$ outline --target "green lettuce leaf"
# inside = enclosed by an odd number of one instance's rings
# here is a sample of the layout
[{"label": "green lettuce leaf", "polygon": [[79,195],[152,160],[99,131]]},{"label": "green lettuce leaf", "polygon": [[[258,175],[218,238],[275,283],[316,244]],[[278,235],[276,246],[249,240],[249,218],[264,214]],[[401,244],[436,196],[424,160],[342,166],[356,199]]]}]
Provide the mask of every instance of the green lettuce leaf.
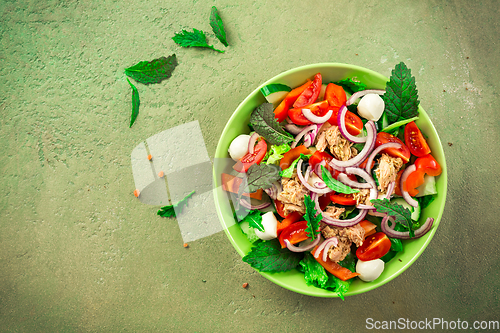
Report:
[{"label": "green lettuce leaf", "polygon": [[246,174],[246,177],[240,186],[239,190],[239,194],[246,193],[250,193],[255,191],[259,189],[264,189],[272,187],[273,182],[280,180],[280,169],[278,166],[271,164],[260,164],[255,164],[251,165]]},{"label": "green lettuce leaf", "polygon": [[375,199],[371,200],[371,201],[378,212],[382,213],[386,213],[390,216],[394,217],[396,223],[399,223],[410,231],[410,236],[412,237],[414,236],[413,229],[413,222],[411,218],[411,214],[410,210],[396,203],[391,203],[388,199],[384,198],[385,199]]},{"label": "green lettuce leaf", "polygon": [[267,153],[264,159],[261,163],[272,164],[276,164],[283,158],[284,154],[290,150],[291,148],[289,144],[285,143],[281,145],[271,145],[270,149]]},{"label": "green lettuce leaf", "polygon": [[366,90],[367,86],[365,84],[355,80],[349,78],[347,79],[341,80],[337,82],[334,82],[334,83],[343,87],[346,93],[350,94],[351,95],[355,92],[359,91]]},{"label": "green lettuce leaf", "polygon": [[295,168],[297,164],[301,159],[305,161],[308,160],[311,155],[307,155],[301,154],[300,155],[297,159],[292,162],[290,166],[286,169],[281,171],[280,172],[281,177],[287,178],[291,178],[293,175]]},{"label": "green lettuce leaf", "polygon": [[257,229],[262,232],[264,232],[264,228],[262,224],[262,215],[260,211],[256,210],[252,210],[240,221],[243,222],[248,222],[250,227]]}]

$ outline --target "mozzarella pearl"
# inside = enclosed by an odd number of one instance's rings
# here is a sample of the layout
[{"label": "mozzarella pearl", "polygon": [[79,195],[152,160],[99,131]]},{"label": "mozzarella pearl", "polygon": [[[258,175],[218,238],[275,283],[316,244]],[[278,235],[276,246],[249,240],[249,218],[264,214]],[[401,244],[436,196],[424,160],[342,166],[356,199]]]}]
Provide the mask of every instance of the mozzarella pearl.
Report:
[{"label": "mozzarella pearl", "polygon": [[358,260],[356,267],[356,272],[360,274],[358,277],[362,280],[366,282],[370,282],[376,280],[382,273],[384,269],[384,262],[380,259],[376,259],[374,260],[366,261]]},{"label": "mozzarella pearl", "polygon": [[248,144],[250,139],[250,135],[242,134],[235,138],[231,143],[228,151],[231,158],[236,161],[240,160],[248,151]]},{"label": "mozzarella pearl", "polygon": [[264,232],[259,231],[261,230],[255,229],[255,233],[260,239],[265,240],[270,240],[274,238],[277,238],[277,226],[278,222],[273,212],[270,211],[262,215],[262,224],[264,228]]},{"label": "mozzarella pearl", "polygon": [[358,113],[360,116],[368,120],[377,121],[380,119],[385,108],[385,104],[382,98],[377,94],[368,94],[363,96],[360,101],[357,107]]}]

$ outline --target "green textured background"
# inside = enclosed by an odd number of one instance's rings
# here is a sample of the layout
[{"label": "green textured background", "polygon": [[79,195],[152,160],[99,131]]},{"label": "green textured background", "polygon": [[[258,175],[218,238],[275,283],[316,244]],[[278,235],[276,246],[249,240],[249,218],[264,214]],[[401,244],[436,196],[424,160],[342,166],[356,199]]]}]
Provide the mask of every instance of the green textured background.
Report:
[{"label": "green textured background", "polygon": [[[498,159],[499,119],[500,3],[496,1],[370,1],[171,1],[30,1],[0,1],[0,159],[2,195],[0,199],[0,330],[8,332],[168,331],[185,332],[246,332],[308,330],[320,332],[365,330],[365,319],[383,320],[441,318],[448,320],[500,320],[499,287]],[[387,76],[398,62],[405,61],[416,78],[421,103],[433,121],[443,143],[449,170],[448,196],[444,215],[433,241],[416,263],[399,277],[375,291],[342,300],[320,299],[292,293],[270,282],[243,263],[223,232],[199,240],[184,249],[177,222],[156,216],[157,207],[142,204],[135,198],[130,153],[139,142],[161,131],[194,120],[199,120],[209,155],[213,157],[219,136],[231,113],[255,87],[280,72],[306,64],[322,62],[344,62],[366,67]],[[142,108],[136,122],[130,130],[131,92],[123,72],[127,66],[176,52],[179,63],[171,78],[158,85],[138,85]],[[209,17],[211,5],[216,5],[224,22],[230,46],[226,49],[209,33],[209,41],[227,52],[220,54],[211,50],[179,48],[170,38],[181,29],[195,28],[210,32]]]}]

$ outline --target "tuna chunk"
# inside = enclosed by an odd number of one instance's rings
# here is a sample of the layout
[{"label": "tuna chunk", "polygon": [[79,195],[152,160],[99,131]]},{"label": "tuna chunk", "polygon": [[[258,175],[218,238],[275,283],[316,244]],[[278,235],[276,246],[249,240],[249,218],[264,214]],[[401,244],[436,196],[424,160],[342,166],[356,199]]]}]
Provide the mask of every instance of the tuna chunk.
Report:
[{"label": "tuna chunk", "polygon": [[339,219],[340,215],[345,211],[345,208],[342,208],[334,206],[327,206],[325,211],[322,214],[327,216],[333,219]]},{"label": "tuna chunk", "polygon": [[281,201],[284,205],[284,212],[285,216],[289,214],[294,211],[298,211],[301,213],[305,213],[304,195],[309,194],[309,190],[303,186],[296,174],[291,178],[283,178],[281,179],[283,190],[277,195],[277,200]]},{"label": "tuna chunk", "polygon": [[338,245],[329,249],[328,255],[331,261],[338,262],[344,260],[347,255],[351,250],[352,243],[355,243],[358,247],[362,245],[365,233],[363,228],[357,224],[356,226],[350,227],[345,228],[332,226],[325,226],[322,230],[322,235],[326,238],[337,237],[338,241]]},{"label": "tuna chunk", "polygon": [[386,192],[388,185],[392,182],[396,180],[397,174],[403,165],[403,159],[396,157],[392,157],[387,154],[383,154],[379,160],[379,165],[375,172],[377,176],[379,183],[378,189],[382,192]]},{"label": "tuna chunk", "polygon": [[325,129],[320,131],[316,140],[316,147],[319,151],[324,152],[328,147],[332,154],[336,159],[344,161],[348,160],[357,155],[357,150],[353,148],[351,143],[341,135],[339,128],[336,126],[325,127]]},{"label": "tuna chunk", "polygon": [[370,190],[368,189],[360,189],[360,191],[356,193],[353,194],[354,199],[356,200],[356,204],[358,205],[363,204],[368,205],[372,205],[369,198],[370,196]]}]

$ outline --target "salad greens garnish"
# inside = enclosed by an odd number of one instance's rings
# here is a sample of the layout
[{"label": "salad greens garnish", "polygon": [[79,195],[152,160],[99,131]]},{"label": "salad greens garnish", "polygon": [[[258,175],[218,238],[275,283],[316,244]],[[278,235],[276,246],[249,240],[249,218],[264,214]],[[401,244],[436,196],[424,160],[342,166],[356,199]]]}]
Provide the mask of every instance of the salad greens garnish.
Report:
[{"label": "salad greens garnish", "polygon": [[209,48],[218,52],[223,53],[225,51],[216,49],[214,46],[208,44],[206,40],[206,36],[204,32],[193,28],[193,32],[190,32],[183,29],[180,33],[175,33],[175,36],[172,38],[174,42],[183,47],[196,47]]},{"label": "salad greens garnish", "polygon": [[132,126],[135,121],[137,117],[139,112],[140,100],[138,91],[136,87],[132,84],[128,78],[127,79],[127,80],[132,89],[132,107],[131,118],[129,128],[132,127]]},{"label": "salad greens garnish", "polygon": [[361,192],[358,190],[350,187],[333,178],[328,170],[323,166],[321,166],[321,173],[323,180],[327,186],[328,187],[334,191],[340,193],[349,194]]},{"label": "salad greens garnish", "polygon": [[288,152],[291,148],[289,144],[285,143],[281,145],[271,145],[270,149],[266,154],[262,162],[266,163],[267,164],[274,164],[279,163],[280,160],[284,157],[284,153]]},{"label": "salad greens garnish", "polygon": [[255,131],[262,136],[266,138],[266,141],[272,145],[281,145],[287,143],[293,142],[294,138],[281,127],[275,117],[273,110],[273,104],[269,103],[263,103],[255,109],[252,113],[250,117],[250,123]]},{"label": "salad greens garnish", "polygon": [[352,79],[353,78],[347,78],[349,79],[344,79],[337,82],[334,82],[334,84],[342,86],[346,92],[352,95],[355,92],[364,90],[367,88],[366,84],[360,82]]},{"label": "salad greens garnish", "polygon": [[258,210],[251,210],[246,216],[242,218],[240,222],[248,222],[250,227],[257,229],[262,232],[264,232],[264,228],[262,224],[262,215],[260,211]]},{"label": "salad greens garnish", "polygon": [[315,203],[309,195],[304,195],[304,202],[306,211],[303,217],[307,222],[307,227],[305,230],[306,233],[313,241],[320,232],[319,227],[320,227],[320,223],[322,219],[322,215],[317,212],[315,208]]},{"label": "salad greens garnish", "polygon": [[271,164],[252,164],[246,173],[246,177],[240,186],[239,190],[239,194],[246,193],[250,193],[255,191],[259,189],[266,189],[272,187],[272,183],[280,179],[279,170],[280,169],[278,166]]},{"label": "salad greens garnish", "polygon": [[159,215],[163,217],[174,217],[176,216],[176,212],[174,211],[179,210],[177,211],[182,212],[182,210],[187,204],[188,199],[195,193],[194,189],[193,191],[188,194],[188,195],[178,202],[172,205],[169,205],[161,207],[159,211],[158,209],[157,215]]},{"label": "salad greens garnish", "polygon": [[307,155],[301,154],[300,155],[296,160],[294,160],[288,168],[284,170],[280,171],[280,176],[284,178],[290,178],[293,176],[295,168],[300,159],[304,160],[308,160],[311,155]]},{"label": "salad greens garnish", "polygon": [[413,222],[411,218],[411,214],[410,210],[396,203],[392,203],[386,198],[381,199],[375,199],[371,200],[371,201],[378,212],[382,213],[386,213],[394,218],[396,224],[399,223],[404,227],[408,228],[411,237],[415,236],[414,235],[413,228]]},{"label": "salad greens garnish", "polygon": [[177,59],[175,54],[165,57],[161,57],[148,62],[149,61],[142,61],[131,67],[125,69],[125,74],[138,82],[145,84],[159,83],[163,80],[167,79],[171,76],[173,71],[178,64]]},{"label": "salad greens garnish", "polygon": [[297,253],[289,251],[287,248],[282,249],[278,239],[274,239],[270,241],[257,242],[248,254],[243,257],[243,261],[248,263],[254,268],[262,272],[282,272],[291,270],[297,267],[303,257],[303,253]]},{"label": "salad greens garnish", "polygon": [[418,116],[410,118],[399,121],[398,121],[386,127],[381,130],[382,132],[386,132],[394,135],[397,136],[400,127],[406,125],[406,124],[416,120],[420,118]]},{"label": "salad greens garnish", "polygon": [[214,33],[221,43],[226,47],[228,46],[228,43],[226,38],[226,34],[222,20],[219,15],[217,8],[214,5],[211,10],[210,20],[210,24]]},{"label": "salad greens garnish", "polygon": [[386,86],[386,92],[382,97],[385,103],[385,113],[390,124],[406,119],[412,118],[418,116],[418,105],[419,107],[418,93],[415,82],[415,78],[411,74],[411,70],[402,61],[392,70],[392,74],[389,81]]},{"label": "salad greens garnish", "polygon": [[426,208],[429,204],[435,200],[435,196],[433,195],[424,195],[426,196],[417,197],[416,200],[418,201],[421,208],[422,209]]}]

